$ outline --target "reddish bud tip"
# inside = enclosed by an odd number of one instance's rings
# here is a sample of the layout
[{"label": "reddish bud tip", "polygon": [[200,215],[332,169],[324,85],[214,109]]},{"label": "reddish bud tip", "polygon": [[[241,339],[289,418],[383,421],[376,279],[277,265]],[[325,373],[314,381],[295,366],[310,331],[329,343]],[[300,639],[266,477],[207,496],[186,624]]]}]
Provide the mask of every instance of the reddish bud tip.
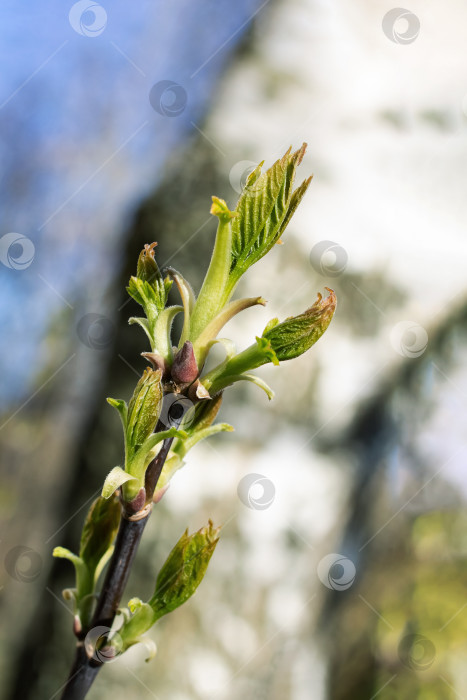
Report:
[{"label": "reddish bud tip", "polygon": [[183,346],[177,354],[174,359],[171,371],[172,379],[176,384],[191,384],[198,376],[199,371],[195,357],[192,343],[190,341],[186,341]]}]

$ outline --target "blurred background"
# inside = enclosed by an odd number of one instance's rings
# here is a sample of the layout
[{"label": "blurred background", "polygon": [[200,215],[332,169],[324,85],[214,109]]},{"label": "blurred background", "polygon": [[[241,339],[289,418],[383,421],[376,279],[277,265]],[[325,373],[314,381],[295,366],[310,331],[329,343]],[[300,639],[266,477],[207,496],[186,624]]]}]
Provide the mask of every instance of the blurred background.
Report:
[{"label": "blurred background", "polygon": [[184,529],[197,530],[210,518],[223,526],[221,540],[197,596],[150,631],[159,651],[148,665],[140,645],[102,670],[88,698],[163,698],[167,700],[393,700],[467,699],[467,533],[465,452],[467,289],[467,198],[467,6],[459,0],[435,5],[412,0],[404,10],[388,2],[296,0],[114,3],[3,0],[0,9],[0,339],[1,413],[0,670],[2,699],[58,698],[73,654],[72,616],[60,592],[73,583],[71,566],[50,556],[54,545],[76,550],[84,515],[109,469],[122,461],[120,425],[105,396],[128,397],[145,364],[138,353],[147,349],[145,335],[126,321],[137,310],[124,291],[143,244],[158,241],[158,263],[179,268],[198,290],[207,266],[216,226],[209,212],[211,195],[221,196],[233,207],[249,172],[262,159],[269,166],[292,145],[310,144],[299,174],[315,178],[281,245],[249,272],[238,292],[268,298],[268,306],[247,311],[227,329],[239,348],[246,347],[270,319],[303,312],[328,285],[338,293],[338,311],[324,338],[301,359],[260,372],[277,392],[272,404],[250,384],[229,390],[220,416],[237,429],[196,447],[151,517],[125,597],[150,597],[159,567]]}]

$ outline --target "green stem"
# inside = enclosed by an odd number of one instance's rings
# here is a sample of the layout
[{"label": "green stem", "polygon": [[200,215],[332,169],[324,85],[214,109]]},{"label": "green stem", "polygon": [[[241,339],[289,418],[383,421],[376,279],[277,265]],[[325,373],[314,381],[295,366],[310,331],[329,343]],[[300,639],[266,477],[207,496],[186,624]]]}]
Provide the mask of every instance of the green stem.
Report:
[{"label": "green stem", "polygon": [[220,216],[215,244],[209,267],[207,272],[199,295],[194,308],[191,320],[190,340],[194,341],[208,324],[216,315],[222,306],[222,300],[224,289],[228,279],[231,259],[231,242],[232,234],[230,217]]}]

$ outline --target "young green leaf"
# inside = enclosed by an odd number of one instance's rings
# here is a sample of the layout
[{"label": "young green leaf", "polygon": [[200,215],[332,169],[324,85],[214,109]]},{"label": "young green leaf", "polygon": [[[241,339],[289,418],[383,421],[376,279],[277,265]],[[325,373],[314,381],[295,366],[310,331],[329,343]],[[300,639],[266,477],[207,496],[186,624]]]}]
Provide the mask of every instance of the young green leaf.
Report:
[{"label": "young green leaf", "polygon": [[155,346],[154,334],[151,328],[147,319],[142,317],[130,317],[128,320],[128,324],[131,325],[137,324],[143,329],[149,340],[152,348]]},{"label": "young green leaf", "polygon": [[191,286],[188,282],[179,272],[172,268],[166,268],[166,271],[170,277],[176,284],[182,300],[184,315],[184,322],[179,344],[180,349],[189,337],[191,316],[196,300],[195,295]]},{"label": "young green leaf", "polygon": [[81,568],[85,566],[83,560],[77,555],[72,552],[68,549],[61,546],[58,546],[54,548],[52,553],[53,557],[66,559],[70,561],[74,566],[77,573],[78,574]]},{"label": "young green leaf", "polygon": [[189,450],[199,442],[220,432],[230,432],[234,431],[234,427],[227,423],[217,423],[217,424],[197,430],[189,437],[182,441],[177,442],[177,446],[175,446],[173,451],[183,458]]},{"label": "young green leaf", "polygon": [[275,319],[268,323],[262,336],[256,338],[256,343],[250,346],[242,352],[229,358],[223,363],[201,378],[202,385],[213,395],[243,377],[260,385],[266,392],[271,399],[270,390],[267,385],[261,386],[261,381],[253,375],[244,375],[249,371],[270,362],[276,365],[281,361],[292,359],[302,354],[312,347],[324,333],[331,322],[336,306],[336,297],[333,291],[327,288],[330,293],[324,300],[320,293],[317,300],[309,309],[299,316],[291,317],[280,323]]},{"label": "young green leaf", "polygon": [[154,370],[148,367],[146,369],[138,382],[128,406],[127,430],[126,434],[128,449],[133,451],[146,440],[146,439],[154,430],[161,411],[162,401],[162,389],[161,380],[162,372],[159,370]]},{"label": "young green leaf", "polygon": [[223,375],[217,380],[215,382],[212,387],[212,392],[221,391],[239,381],[248,381],[254,384],[263,390],[271,401],[274,397],[274,392],[264,380],[254,374],[246,373],[236,375]]},{"label": "young green leaf", "polygon": [[146,244],[140,254],[138,260],[136,277],[132,277],[129,284],[128,293],[139,303],[144,307],[146,304],[154,304],[159,311],[165,307],[169,290],[172,284],[170,280],[163,279],[155,259],[155,255],[154,250],[157,244],[155,242],[150,245]]},{"label": "young green leaf", "polygon": [[123,625],[118,632],[122,643],[122,650],[125,651],[133,645],[142,641],[141,637],[154,625],[158,618],[153,609],[148,603],[142,603],[142,601],[138,601],[138,604],[135,604],[136,599],[132,599],[129,603],[129,608],[133,614]]},{"label": "young green leaf", "polygon": [[113,548],[112,544],[117,532],[121,511],[119,498],[115,496],[107,500],[101,497],[97,498],[92,504],[88,512],[82,531],[79,556],[62,547],[56,547],[53,552],[53,556],[70,560],[74,565],[76,572],[76,589],[67,592],[67,597],[73,599],[76,613],[81,627],[86,627],[90,620],[94,601],[94,591],[99,575]]},{"label": "young green leaf", "polygon": [[113,497],[106,499],[100,496],[94,501],[89,510],[83,527],[80,544],[80,556],[91,571],[95,572],[102,558],[112,544],[117,532],[120,520],[121,508],[118,496],[114,495]]},{"label": "young green leaf", "polygon": [[104,482],[101,494],[104,499],[108,499],[120,486],[130,480],[135,480],[135,477],[124,470],[119,466],[115,466],[108,474]]},{"label": "young green leaf", "polygon": [[176,315],[184,310],[182,306],[170,306],[161,311],[154,325],[154,341],[152,345],[153,350],[161,355],[169,366],[172,362],[173,356],[171,337],[171,330],[173,321]]},{"label": "young green leaf", "polygon": [[154,594],[147,604],[138,599],[132,599],[129,604],[130,611],[134,613],[122,626],[118,631],[123,644],[123,649],[127,649],[134,644],[141,641],[141,636],[151,628],[158,619],[179,607],[193,595],[204,576],[211,557],[218,541],[219,528],[214,528],[210,520],[208,526],[203,528],[191,535],[186,531],[182,536],[169,555],[158,576]]},{"label": "young green leaf", "polygon": [[217,544],[220,528],[214,528],[210,520],[208,526],[203,528],[191,535],[186,531],[182,536],[169,555],[158,576],[154,594],[148,602],[158,618],[172,611],[181,605],[193,595],[204,576],[211,557]]},{"label": "young green leaf", "polygon": [[156,338],[156,323],[160,314],[166,306],[168,295],[172,282],[169,278],[163,279],[154,257],[154,249],[157,244],[153,243],[150,245],[146,244],[141,252],[138,260],[136,276],[131,276],[127,289],[128,294],[144,309],[146,318],[131,317],[128,323],[138,323],[143,329],[149,338],[152,350],[155,350]]},{"label": "young green leaf", "polygon": [[298,357],[309,349],[324,333],[332,320],[336,307],[336,297],[333,290],[326,288],[330,295],[323,299],[319,293],[317,300],[310,308],[300,315],[288,318],[283,322],[266,328],[263,336],[271,345],[274,350],[279,361],[289,360]]},{"label": "young green leaf", "polygon": [[195,410],[195,415],[186,430],[188,437],[192,437],[197,432],[211,426],[219,413],[223,398],[223,394],[218,394],[216,397],[210,400],[202,402],[196,405]]},{"label": "young green leaf", "polygon": [[121,419],[124,431],[126,432],[127,422],[128,409],[127,405],[125,401],[121,399],[115,399],[108,397],[107,402],[118,411]]},{"label": "young green leaf", "polygon": [[264,256],[279,240],[310,183],[311,178],[306,180],[293,192],[295,172],[303,157],[306,149],[306,143],[297,151],[291,154],[291,149],[267,171],[262,175],[260,166],[251,174],[236,206],[237,217],[232,221],[232,247],[231,264],[228,283],[225,288],[224,302],[228,300],[240,278],[248,268]]}]

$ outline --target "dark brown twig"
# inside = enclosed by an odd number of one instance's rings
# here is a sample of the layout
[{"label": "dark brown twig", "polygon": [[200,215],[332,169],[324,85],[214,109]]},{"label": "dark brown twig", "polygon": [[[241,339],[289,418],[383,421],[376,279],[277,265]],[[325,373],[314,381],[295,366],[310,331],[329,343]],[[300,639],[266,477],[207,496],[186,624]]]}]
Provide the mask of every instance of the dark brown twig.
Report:
[{"label": "dark brown twig", "polygon": [[[104,663],[96,658],[89,658],[83,645],[83,640],[91,628],[102,627],[110,629],[118,609],[145,526],[149,519],[150,509],[146,516],[138,520],[129,520],[122,514],[114,549],[89,629],[81,631],[72,668],[60,700],[83,700]],[[146,502],[151,504],[153,495],[155,489],[173,440],[171,438],[164,441],[158,454],[148,466],[146,474]]]}]

